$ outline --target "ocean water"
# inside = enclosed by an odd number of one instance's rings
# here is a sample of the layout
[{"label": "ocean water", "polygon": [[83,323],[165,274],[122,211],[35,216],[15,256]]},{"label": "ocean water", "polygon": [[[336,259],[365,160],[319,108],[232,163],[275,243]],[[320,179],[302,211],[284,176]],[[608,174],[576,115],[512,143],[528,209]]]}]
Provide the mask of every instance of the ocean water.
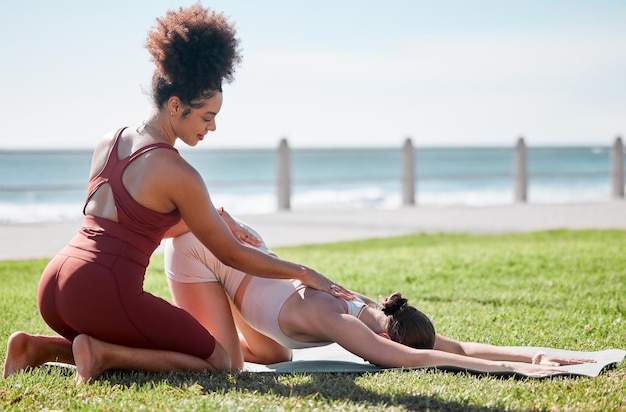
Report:
[{"label": "ocean water", "polygon": [[[402,203],[401,169],[401,148],[343,148],[339,149],[293,149],[291,155],[292,187],[291,210],[346,208],[398,208]],[[80,218],[86,190],[91,151],[0,151],[0,224],[58,221]],[[458,205],[479,206],[509,204],[513,202],[513,148],[416,148],[416,205],[444,206]],[[243,150],[221,150],[187,149],[180,152],[203,176],[215,205],[225,207],[235,215],[274,213],[277,209],[276,184],[277,154],[273,149]],[[602,202],[611,199],[610,147],[529,147],[527,156],[529,177],[528,202],[539,204],[552,203]]]}]

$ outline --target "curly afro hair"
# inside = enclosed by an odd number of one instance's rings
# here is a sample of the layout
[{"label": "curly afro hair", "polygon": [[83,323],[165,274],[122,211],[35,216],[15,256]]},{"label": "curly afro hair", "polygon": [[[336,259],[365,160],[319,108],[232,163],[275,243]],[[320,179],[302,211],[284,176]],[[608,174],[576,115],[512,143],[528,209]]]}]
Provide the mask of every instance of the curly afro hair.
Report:
[{"label": "curly afro hair", "polygon": [[235,29],[227,20],[224,15],[203,7],[199,3],[187,8],[180,8],[176,11],[169,10],[164,18],[157,18],[157,24],[148,35],[146,46],[156,67],[152,82],[152,93],[155,104],[160,108],[172,96],[178,96],[184,104],[196,107],[203,104],[201,100],[212,97],[217,91],[222,91],[222,81],[230,83],[234,78],[235,66],[241,63],[242,58]]}]

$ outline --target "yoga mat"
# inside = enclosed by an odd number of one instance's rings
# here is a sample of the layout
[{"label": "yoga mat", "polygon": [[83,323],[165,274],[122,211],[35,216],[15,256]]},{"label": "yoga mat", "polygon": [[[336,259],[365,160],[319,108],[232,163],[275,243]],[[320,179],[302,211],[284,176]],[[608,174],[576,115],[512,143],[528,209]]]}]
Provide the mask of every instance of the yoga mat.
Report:
[{"label": "yoga mat", "polygon": [[[402,370],[435,369],[451,371],[467,371],[471,373],[482,374],[487,373],[450,366],[440,366],[436,368],[384,368],[369,363],[344,349],[336,343],[326,346],[313,348],[293,350],[293,361],[264,365],[246,362],[244,366],[244,371],[264,373],[277,373],[281,374],[304,373],[378,372],[388,370]],[[560,366],[565,372],[561,375],[596,377],[605,369],[623,361],[626,355],[626,351],[615,349],[588,352],[536,347],[522,347],[516,346],[511,348],[533,354],[541,350],[548,354],[566,357],[596,359],[596,363]],[[522,373],[507,371],[488,372],[492,375],[511,376],[528,376]],[[554,367],[539,365],[534,365],[543,368],[553,369]],[[529,366],[526,362],[519,364]]]}]

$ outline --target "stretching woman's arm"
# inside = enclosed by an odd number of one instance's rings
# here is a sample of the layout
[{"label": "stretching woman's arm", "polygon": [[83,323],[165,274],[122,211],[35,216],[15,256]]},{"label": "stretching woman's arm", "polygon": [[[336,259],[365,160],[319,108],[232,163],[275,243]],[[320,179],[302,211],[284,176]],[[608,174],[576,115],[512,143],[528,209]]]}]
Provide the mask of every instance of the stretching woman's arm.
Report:
[{"label": "stretching woman's arm", "polygon": [[[538,377],[547,376],[564,372],[563,370],[539,368],[528,365],[519,365],[510,361],[531,363],[534,356],[501,347],[475,343],[462,343],[437,335],[435,347],[431,350],[425,349],[415,349],[398,343],[376,334],[357,318],[343,314],[325,314],[320,317],[320,324],[325,324],[325,338],[338,344],[347,350],[365,359],[374,364],[387,367],[426,367],[449,366],[482,372],[507,371],[524,373],[525,375]],[[576,359],[563,359],[562,364],[574,364],[592,362],[592,360]],[[468,349],[468,353],[462,352]]]}]

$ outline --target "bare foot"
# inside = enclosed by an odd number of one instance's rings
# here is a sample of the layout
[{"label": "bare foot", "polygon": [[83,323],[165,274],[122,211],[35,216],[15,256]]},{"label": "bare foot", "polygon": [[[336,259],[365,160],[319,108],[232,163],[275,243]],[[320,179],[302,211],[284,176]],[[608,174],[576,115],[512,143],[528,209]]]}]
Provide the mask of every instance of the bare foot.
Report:
[{"label": "bare foot", "polygon": [[27,371],[36,366],[31,358],[31,351],[29,351],[29,343],[33,337],[23,332],[14,332],[9,338],[7,344],[7,351],[3,371],[3,379],[15,373],[22,371]]},{"label": "bare foot", "polygon": [[59,336],[31,335],[24,332],[15,332],[8,338],[7,349],[7,353],[3,370],[3,379],[11,375],[21,371],[26,371],[50,361],[70,364],[74,364],[70,342],[66,339]]},{"label": "bare foot", "polygon": [[72,344],[72,350],[76,366],[77,375],[75,379],[76,383],[91,383],[101,375],[106,369],[98,357],[98,346],[101,342],[96,339],[84,334],[76,336]]}]

